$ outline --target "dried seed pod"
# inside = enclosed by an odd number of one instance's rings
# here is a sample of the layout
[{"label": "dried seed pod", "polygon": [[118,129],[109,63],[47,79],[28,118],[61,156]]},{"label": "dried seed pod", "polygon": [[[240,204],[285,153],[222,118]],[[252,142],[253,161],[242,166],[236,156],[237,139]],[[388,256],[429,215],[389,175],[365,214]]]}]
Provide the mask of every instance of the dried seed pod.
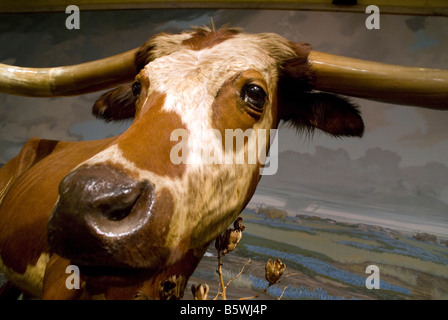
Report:
[{"label": "dried seed pod", "polygon": [[245,229],[245,226],[241,224],[243,219],[240,217],[238,217],[233,224],[234,228],[232,229],[228,229],[222,234],[216,238],[215,243],[215,248],[224,255],[235,250],[238,244],[242,237],[242,233]]},{"label": "dried seed pod", "polygon": [[271,286],[272,285],[278,282],[286,267],[286,265],[285,264],[281,262],[281,260],[277,258],[274,263],[273,263],[271,259],[268,260],[265,266],[265,277]]},{"label": "dried seed pod", "polygon": [[199,284],[197,285],[192,285],[191,289],[193,294],[194,300],[207,300],[209,290],[209,286],[207,284],[201,285],[203,284]]},{"label": "dried seed pod", "polygon": [[240,217],[238,217],[234,222],[234,230],[237,230],[244,231],[246,227],[245,225],[242,225],[242,220],[244,220]]},{"label": "dried seed pod", "polygon": [[172,275],[168,279],[159,282],[159,294],[161,300],[178,300],[182,299],[187,280],[184,276],[180,275]]}]

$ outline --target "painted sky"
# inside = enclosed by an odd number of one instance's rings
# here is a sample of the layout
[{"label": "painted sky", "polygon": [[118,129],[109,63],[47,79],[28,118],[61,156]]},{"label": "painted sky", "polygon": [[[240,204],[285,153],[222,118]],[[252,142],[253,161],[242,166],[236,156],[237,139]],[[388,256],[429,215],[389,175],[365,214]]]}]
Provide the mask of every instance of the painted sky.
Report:
[{"label": "painted sky", "polygon": [[[381,62],[421,67],[448,68],[448,18],[399,15],[380,15],[380,30],[369,30],[364,26],[368,14],[326,12],[265,10],[147,10],[131,11],[81,12],[81,30],[66,30],[65,25],[66,13],[13,14],[0,16],[0,62],[23,66],[44,67],[79,63],[104,57],[137,47],[152,35],[162,31],[177,32],[194,25],[208,25],[211,17],[217,27],[226,24],[242,28],[248,32],[275,32],[293,41],[310,42],[315,50]],[[309,137],[301,137],[284,125],[279,133],[279,152],[290,150],[312,155],[316,154],[316,146],[333,150],[344,149],[351,161],[364,157],[370,149],[378,148],[390,151],[399,156],[399,167],[420,166],[435,162],[448,166],[448,113],[411,107],[399,106],[353,98],[360,106],[366,126],[365,136],[361,139],[336,139],[320,134]],[[43,138],[74,141],[98,139],[116,134],[124,130],[130,123],[106,124],[93,118],[89,112],[100,92],[77,97],[40,99],[11,96],[0,94],[0,163],[4,163],[16,155],[27,139],[36,136]]]}]

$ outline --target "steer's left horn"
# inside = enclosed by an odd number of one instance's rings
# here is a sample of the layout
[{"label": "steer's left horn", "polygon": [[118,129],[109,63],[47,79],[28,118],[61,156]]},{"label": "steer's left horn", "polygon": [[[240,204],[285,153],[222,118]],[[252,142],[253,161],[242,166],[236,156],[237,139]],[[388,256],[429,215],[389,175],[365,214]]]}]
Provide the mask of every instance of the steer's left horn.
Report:
[{"label": "steer's left horn", "polygon": [[77,95],[109,88],[134,79],[136,74],[135,57],[135,53],[137,48],[120,54],[102,59],[76,65],[50,68],[26,68],[0,64],[0,92],[11,94],[38,97],[67,96]]},{"label": "steer's left horn", "polygon": [[411,67],[401,66],[368,61],[319,52],[311,51],[309,58],[310,66],[313,76],[313,89],[374,100],[396,104],[409,105],[442,110],[448,110],[448,70]]}]

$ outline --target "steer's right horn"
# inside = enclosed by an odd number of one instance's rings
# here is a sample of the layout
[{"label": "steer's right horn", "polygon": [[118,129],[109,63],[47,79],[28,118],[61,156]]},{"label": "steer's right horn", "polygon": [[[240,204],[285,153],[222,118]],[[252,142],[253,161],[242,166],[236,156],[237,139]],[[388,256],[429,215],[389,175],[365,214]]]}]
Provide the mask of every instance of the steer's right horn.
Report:
[{"label": "steer's right horn", "polygon": [[313,76],[313,88],[318,90],[396,104],[409,105],[442,110],[448,110],[448,70],[410,67],[387,64],[357,59],[314,51],[311,51],[309,57],[310,66]]},{"label": "steer's right horn", "polygon": [[77,95],[97,91],[115,86],[119,84],[133,80],[137,72],[135,64],[135,55],[137,48],[120,54],[102,59],[70,66],[55,67],[49,68],[30,68],[13,66],[0,64],[0,92],[17,95],[40,97],[65,96]]}]

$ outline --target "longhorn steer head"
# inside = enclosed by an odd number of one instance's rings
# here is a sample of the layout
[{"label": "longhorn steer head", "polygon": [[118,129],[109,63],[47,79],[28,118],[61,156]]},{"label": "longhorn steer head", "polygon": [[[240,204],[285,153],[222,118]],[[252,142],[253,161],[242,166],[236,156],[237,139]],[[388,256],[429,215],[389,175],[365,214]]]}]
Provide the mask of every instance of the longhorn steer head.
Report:
[{"label": "longhorn steer head", "polygon": [[[137,49],[112,57],[75,66],[44,69],[32,69],[0,65],[0,92],[33,96],[62,96],[86,93],[129,82],[101,96],[92,110],[95,115],[108,121],[134,117],[134,121],[128,130],[119,136],[96,143],[82,161],[74,162],[69,152],[60,152],[40,160],[40,165],[54,161],[71,163],[53,188],[58,190],[57,198],[47,198],[53,209],[34,213],[49,224],[38,233],[45,235],[49,250],[42,246],[55,259],[63,258],[81,267],[81,274],[92,294],[102,292],[108,298],[131,298],[138,292],[150,298],[166,297],[160,291],[167,283],[182,287],[197,265],[208,246],[239,214],[251,198],[259,180],[262,163],[233,163],[207,164],[202,160],[204,146],[210,146],[224,154],[250,154],[259,151],[248,142],[239,147],[227,148],[222,139],[228,129],[249,132],[248,138],[255,137],[257,131],[277,128],[280,120],[290,122],[299,130],[321,130],[333,136],[363,136],[364,125],[357,107],[346,99],[333,93],[438,109],[447,109],[448,87],[447,71],[393,66],[341,57],[312,51],[309,44],[292,42],[275,34],[247,34],[235,29],[196,28],[179,34],[158,34]],[[187,161],[175,165],[169,155],[178,142],[171,133],[182,128],[189,135],[184,143]],[[10,212],[18,195],[6,194],[0,212],[2,223],[13,219],[26,219],[23,212]],[[0,237],[0,254],[6,252],[12,240]],[[37,191],[25,200],[32,201],[46,196]],[[90,145],[83,144],[83,148],[71,147],[72,152],[84,152]],[[30,183],[22,176],[17,178],[17,184]],[[14,264],[2,256],[4,264]]]}]

